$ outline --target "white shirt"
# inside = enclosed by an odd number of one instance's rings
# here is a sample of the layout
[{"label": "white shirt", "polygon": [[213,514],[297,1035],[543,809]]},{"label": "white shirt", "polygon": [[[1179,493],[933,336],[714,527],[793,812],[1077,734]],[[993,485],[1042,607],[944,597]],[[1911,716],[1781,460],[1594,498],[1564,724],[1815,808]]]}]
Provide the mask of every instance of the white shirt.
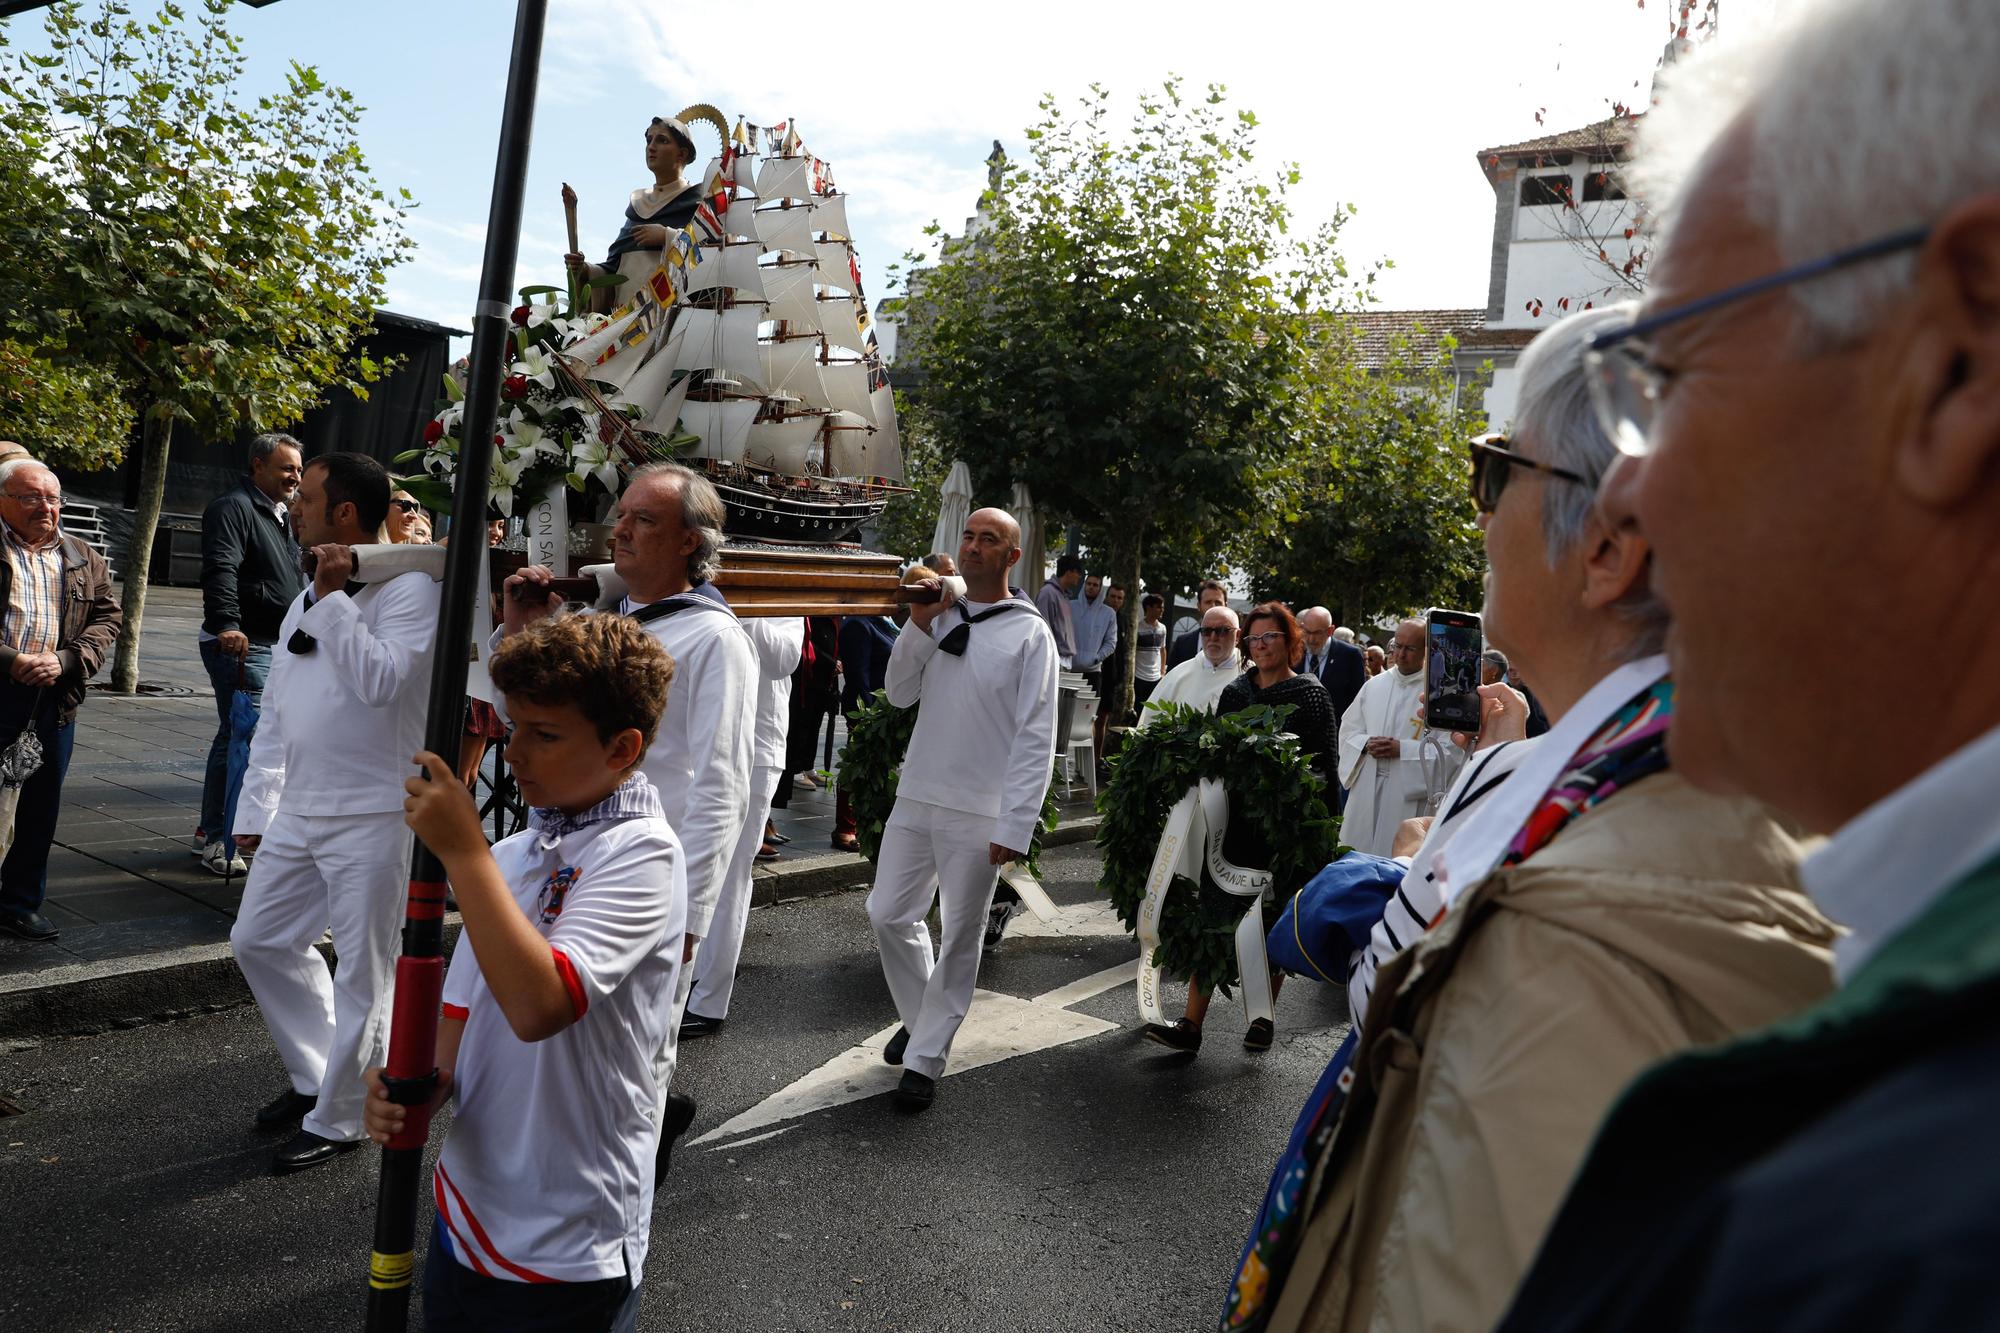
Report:
[{"label": "white shirt", "polygon": [[1214,711],[1224,690],[1246,668],[1240,652],[1233,650],[1221,666],[1211,663],[1205,653],[1198,651],[1195,657],[1181,663],[1168,672],[1148,700],[1138,725],[1143,728],[1158,720],[1162,713],[1154,705],[1175,704],[1191,705],[1204,711]]},{"label": "white shirt", "polygon": [[[688,898],[687,933],[701,939],[707,936],[726,870],[748,811],[750,775],[754,760],[758,667],[750,639],[731,610],[696,592],[687,592],[665,601],[688,600],[702,605],[649,621],[643,626],[673,658],[676,668],[658,731],[639,767],[655,788],[684,853]],[[642,608],[627,597],[618,609],[627,615]]]},{"label": "white shirt", "polygon": [[2000,852],[2000,727],[1990,730],[1850,820],[1800,866],[1803,885],[1823,913],[1849,930],[1835,945],[1835,974],[1843,984],[1888,941],[1923,914],[1945,891]]},{"label": "white shirt", "polygon": [[[233,829],[238,836],[263,835],[276,811],[312,815],[343,815],[400,811],[406,798],[403,781],[416,772],[410,758],[424,746],[427,701],[442,588],[426,574],[412,572],[348,593],[339,590],[307,607],[310,585],[289,608],[279,630]],[[313,651],[295,655],[288,646],[299,629],[318,641]]]},{"label": "white shirt", "polygon": [[793,677],[802,659],[807,624],[802,617],[755,617],[738,620],[753,647],[758,671],[755,694],[754,762],[757,767],[780,768],[784,765]]},{"label": "white shirt", "polygon": [[937,641],[995,603],[961,601],[937,617],[926,634],[912,624],[897,639],[887,667],[885,686],[890,702],[899,707],[919,706],[918,718],[901,771],[897,796],[995,820],[991,842],[1023,853],[1028,848],[1050,782],[1055,751],[1058,660],[1053,636],[1031,602],[972,626],[963,656],[939,651]]},{"label": "white shirt", "polygon": [[681,955],[685,897],[680,846],[666,820],[656,813],[590,824],[555,838],[533,828],[495,844],[492,854],[522,911],[547,939],[572,998],[577,1021],[547,1040],[530,1043],[516,1037],[480,970],[470,932],[460,937],[444,984],[444,1016],[465,1021],[454,1072],[457,1108],[434,1173],[435,1204],[459,1263],[506,1280],[592,1281],[630,1272],[636,1286],[647,1254],[657,1136],[654,1056],[667,1040]]}]

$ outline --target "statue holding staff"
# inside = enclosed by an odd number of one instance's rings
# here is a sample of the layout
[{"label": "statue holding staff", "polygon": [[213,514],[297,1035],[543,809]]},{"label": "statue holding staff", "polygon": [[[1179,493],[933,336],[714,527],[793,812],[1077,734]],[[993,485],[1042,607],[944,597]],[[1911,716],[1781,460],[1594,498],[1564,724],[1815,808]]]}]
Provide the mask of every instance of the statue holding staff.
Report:
[{"label": "statue holding staff", "polygon": [[565,202],[572,216],[571,251],[564,256],[574,284],[579,287],[605,274],[618,274],[626,280],[620,285],[593,289],[590,308],[607,313],[658,268],[671,231],[688,226],[700,201],[700,185],[684,182],[681,174],[696,158],[696,147],[689,131],[681,119],[655,117],[645,132],[645,161],[655,180],[652,186],[632,191],[621,227],[602,265],[590,264],[576,248],[573,195],[565,186]]}]

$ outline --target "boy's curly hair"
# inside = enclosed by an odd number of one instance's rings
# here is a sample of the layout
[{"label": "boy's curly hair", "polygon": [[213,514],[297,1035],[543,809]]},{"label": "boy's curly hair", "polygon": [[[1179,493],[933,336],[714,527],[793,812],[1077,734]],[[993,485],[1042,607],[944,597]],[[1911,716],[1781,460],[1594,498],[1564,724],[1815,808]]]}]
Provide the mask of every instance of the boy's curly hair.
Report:
[{"label": "boy's curly hair", "polygon": [[654,738],[676,667],[671,657],[642,627],[622,615],[566,615],[542,622],[504,640],[492,656],[489,669],[492,683],[503,694],[547,706],[572,704],[580,709],[605,743],[623,729],[637,729],[643,737],[642,755]]}]

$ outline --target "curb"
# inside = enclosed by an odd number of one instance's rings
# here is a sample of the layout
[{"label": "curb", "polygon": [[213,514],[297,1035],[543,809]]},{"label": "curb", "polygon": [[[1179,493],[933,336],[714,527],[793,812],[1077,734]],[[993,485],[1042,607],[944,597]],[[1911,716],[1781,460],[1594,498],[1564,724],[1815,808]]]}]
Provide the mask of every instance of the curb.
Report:
[{"label": "curb", "polygon": [[[51,1038],[92,1035],[236,1007],[252,1000],[228,943],[209,943],[140,956],[71,965],[0,980],[0,1050],[25,1048]],[[751,889],[752,907],[764,907],[847,891],[870,884],[873,866],[858,854],[828,851],[785,864],[755,868]],[[1044,847],[1072,845],[1094,839],[1100,818],[1095,813],[1060,825],[1045,836]],[[460,930],[460,919],[455,912],[446,918],[445,943],[448,954]],[[317,946],[331,963],[336,957],[330,943]]]}]

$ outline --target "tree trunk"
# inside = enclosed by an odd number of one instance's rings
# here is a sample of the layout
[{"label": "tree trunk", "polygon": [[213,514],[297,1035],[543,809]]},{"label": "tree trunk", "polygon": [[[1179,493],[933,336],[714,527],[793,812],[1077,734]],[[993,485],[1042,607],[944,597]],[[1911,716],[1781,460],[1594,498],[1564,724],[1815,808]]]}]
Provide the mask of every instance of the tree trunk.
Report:
[{"label": "tree trunk", "polygon": [[118,694],[135,694],[138,685],[140,632],[148,582],[151,550],[162,507],[172,426],[171,410],[157,403],[145,412],[139,487],[133,518],[133,526],[122,568],[123,587],[122,596],[123,626],[116,647],[112,677],[113,690]]}]

